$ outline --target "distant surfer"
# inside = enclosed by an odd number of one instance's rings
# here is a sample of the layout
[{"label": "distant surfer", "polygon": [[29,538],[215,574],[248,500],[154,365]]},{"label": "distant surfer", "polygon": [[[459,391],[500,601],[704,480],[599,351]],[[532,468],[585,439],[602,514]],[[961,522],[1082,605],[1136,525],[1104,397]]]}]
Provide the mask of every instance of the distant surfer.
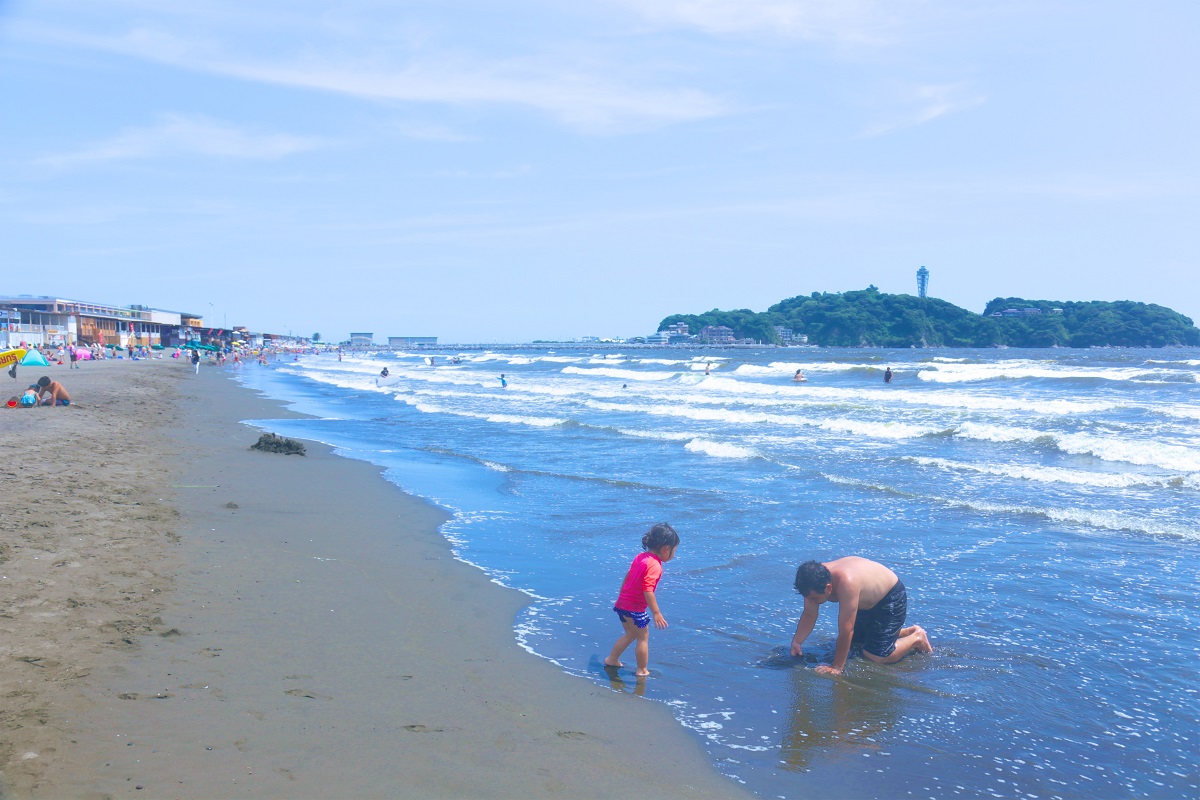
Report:
[{"label": "distant surfer", "polygon": [[796,627],[790,650],[793,656],[802,656],[802,645],[814,628],[822,604],[831,601],[839,604],[836,647],[832,665],[816,666],[817,673],[842,675],[853,642],[861,642],[864,657],[876,663],[888,664],[898,662],[911,651],[933,653],[926,631],[918,626],[903,627],[907,611],[907,593],[903,584],[893,571],[881,564],[862,557],[851,556],[824,563],[811,561],[801,564],[796,573],[795,588],[804,598],[804,609]]},{"label": "distant surfer", "polygon": [[800,369],[797,369],[791,381],[799,383],[802,382],[807,382],[807,380]]},{"label": "distant surfer", "polygon": [[889,384],[892,382],[893,374],[892,370],[888,367],[887,367],[884,374],[884,381]]},{"label": "distant surfer", "polygon": [[710,367],[710,363],[706,363],[705,370],[705,374],[706,376],[711,374]]},{"label": "distant surfer", "polygon": [[501,374],[499,378],[501,384],[501,388],[506,388],[508,384],[506,378],[505,374]]},{"label": "distant surfer", "polygon": [[385,378],[389,376],[389,371],[387,367],[384,367],[381,371],[379,376]]}]

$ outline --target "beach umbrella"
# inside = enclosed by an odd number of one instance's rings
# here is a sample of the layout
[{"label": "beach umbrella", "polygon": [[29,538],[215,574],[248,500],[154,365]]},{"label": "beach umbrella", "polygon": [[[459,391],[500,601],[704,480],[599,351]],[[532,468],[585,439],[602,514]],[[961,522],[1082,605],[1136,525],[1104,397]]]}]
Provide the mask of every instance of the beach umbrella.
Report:
[{"label": "beach umbrella", "polygon": [[164,349],[164,346],[160,344],[154,344],[150,345],[151,349],[157,350],[161,350]]},{"label": "beach umbrella", "polygon": [[20,363],[25,366],[49,366],[49,362],[45,358],[37,349],[30,349]]},{"label": "beach umbrella", "polygon": [[92,360],[92,354],[90,350],[83,348],[76,348],[76,356],[77,360]]}]

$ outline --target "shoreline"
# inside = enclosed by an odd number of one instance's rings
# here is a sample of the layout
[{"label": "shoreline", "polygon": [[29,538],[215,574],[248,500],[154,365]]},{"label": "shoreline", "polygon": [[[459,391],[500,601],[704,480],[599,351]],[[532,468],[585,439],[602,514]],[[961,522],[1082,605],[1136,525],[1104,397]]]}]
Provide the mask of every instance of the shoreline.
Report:
[{"label": "shoreline", "polygon": [[347,796],[484,797],[603,797],[619,791],[659,796],[748,797],[746,790],[718,774],[698,742],[679,726],[667,708],[581,681],[518,646],[511,628],[515,613],[529,601],[521,592],[495,585],[481,570],[454,559],[438,528],[445,515],[383,479],[377,466],[339,456],[323,444],[306,441],[308,457],[250,452],[259,432],[240,421],[283,417],[292,413],[210,368],[197,377],[179,363],[113,364],[107,371],[159,371],[174,374],[178,423],[148,430],[158,452],[176,453],[155,489],[176,486],[165,508],[178,508],[179,543],[149,557],[178,570],[160,608],[151,609],[136,650],[100,652],[95,669],[66,686],[46,716],[63,739],[53,753],[36,757],[41,773],[5,774],[11,790],[28,796],[311,797]]}]

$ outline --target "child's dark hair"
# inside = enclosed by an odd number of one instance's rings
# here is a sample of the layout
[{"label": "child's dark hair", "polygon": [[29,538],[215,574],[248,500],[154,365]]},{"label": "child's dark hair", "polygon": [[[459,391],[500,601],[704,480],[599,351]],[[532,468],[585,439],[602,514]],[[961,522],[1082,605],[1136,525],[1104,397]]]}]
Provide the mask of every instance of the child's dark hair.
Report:
[{"label": "child's dark hair", "polygon": [[642,543],[644,551],[656,551],[665,546],[678,547],[680,540],[678,534],[670,524],[663,522],[654,525],[642,538]]}]

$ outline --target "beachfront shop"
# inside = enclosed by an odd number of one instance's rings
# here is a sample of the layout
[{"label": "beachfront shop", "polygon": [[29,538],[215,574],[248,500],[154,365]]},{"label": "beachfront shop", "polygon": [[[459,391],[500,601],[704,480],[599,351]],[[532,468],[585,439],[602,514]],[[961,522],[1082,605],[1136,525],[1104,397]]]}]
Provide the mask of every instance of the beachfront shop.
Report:
[{"label": "beachfront shop", "polygon": [[194,325],[203,325],[200,316],[134,305],[124,307],[44,296],[0,297],[0,318],[3,322],[4,337],[0,342],[8,346],[19,344],[55,346],[74,344],[126,347],[143,345],[151,347],[185,343],[188,339],[184,318]]}]

